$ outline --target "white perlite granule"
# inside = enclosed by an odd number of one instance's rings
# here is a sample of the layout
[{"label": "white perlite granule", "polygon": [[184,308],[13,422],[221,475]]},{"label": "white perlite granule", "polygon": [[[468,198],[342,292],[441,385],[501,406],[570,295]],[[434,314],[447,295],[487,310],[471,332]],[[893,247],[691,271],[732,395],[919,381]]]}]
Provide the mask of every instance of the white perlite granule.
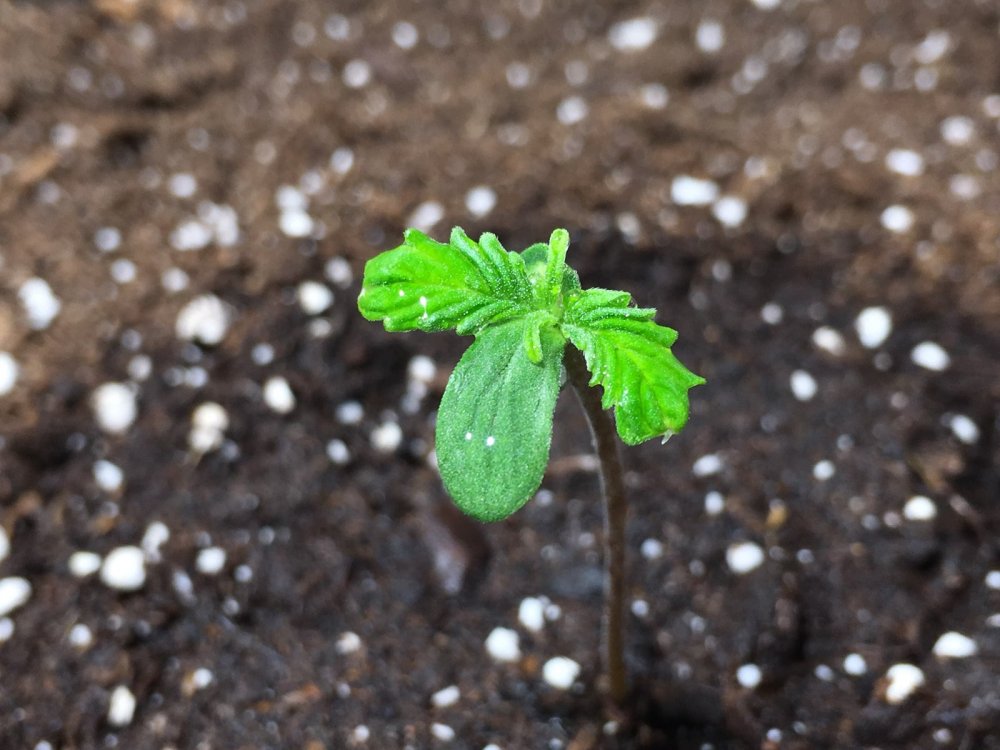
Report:
[{"label": "white perlite granule", "polygon": [[124,727],[130,725],[133,719],[136,707],[136,699],[133,693],[125,686],[120,685],[113,690],[110,697],[107,719],[109,724],[115,727]]},{"label": "white perlite granule", "polygon": [[437,708],[443,708],[451,706],[458,702],[461,696],[460,688],[456,685],[452,685],[435,692],[431,697],[431,704]]},{"label": "white perlite granule", "polygon": [[19,577],[7,577],[0,580],[0,617],[4,617],[23,605],[30,599],[32,592],[32,587],[26,579]]},{"label": "white perlite granule", "polygon": [[100,579],[106,585],[112,588],[124,591],[134,591],[142,588],[146,581],[145,558],[143,550],[135,546],[122,546],[111,551],[104,560],[100,573]]},{"label": "white perlite granule", "polygon": [[739,575],[744,575],[754,570],[762,565],[765,559],[764,551],[760,546],[752,542],[742,542],[730,546],[726,552],[726,558],[727,564],[731,571]]},{"label": "white perlite granule", "polygon": [[935,656],[944,659],[957,659],[970,657],[978,654],[978,646],[974,640],[958,632],[950,631],[941,635],[935,643],[932,650]]},{"label": "white perlite granule", "polygon": [[126,432],[133,423],[137,415],[138,410],[135,393],[130,386],[122,383],[105,383],[97,388],[92,395],[91,403],[97,422],[101,429],[108,433],[119,434]]},{"label": "white perlite granule", "polygon": [[763,675],[760,669],[756,664],[749,663],[740,666],[736,672],[736,678],[738,683],[743,687],[747,689],[754,689],[761,683]]},{"label": "white perlite granule", "polygon": [[901,704],[926,682],[924,674],[918,667],[911,664],[900,663],[890,667],[886,674],[887,684],[885,690],[885,698],[888,703],[895,705]]},{"label": "white perlite granule", "polygon": [[229,308],[220,298],[212,294],[205,294],[194,298],[179,312],[175,326],[175,332],[179,339],[193,341],[208,346],[218,345],[224,338],[228,330],[231,316]]},{"label": "white perlite granule", "polygon": [[569,657],[558,656],[550,659],[543,665],[543,678],[545,682],[555,688],[562,690],[567,690],[573,685],[580,673],[580,665]]},{"label": "white perlite granule", "polygon": [[288,414],[295,408],[296,402],[295,396],[287,380],[280,376],[273,376],[266,381],[263,388],[263,397],[266,404],[273,411],[280,414]]},{"label": "white perlite granule", "polygon": [[0,397],[4,396],[11,392],[16,384],[20,373],[20,366],[12,355],[4,351],[0,351]]},{"label": "white perlite granule", "polygon": [[502,662],[517,662],[521,656],[519,645],[519,637],[516,631],[507,628],[497,627],[490,633],[485,642],[487,651],[493,659]]},{"label": "white perlite granule", "polygon": [[527,597],[522,600],[519,606],[518,613],[518,619],[525,628],[532,632],[539,632],[543,629],[545,621],[545,602],[538,598],[534,597]]}]

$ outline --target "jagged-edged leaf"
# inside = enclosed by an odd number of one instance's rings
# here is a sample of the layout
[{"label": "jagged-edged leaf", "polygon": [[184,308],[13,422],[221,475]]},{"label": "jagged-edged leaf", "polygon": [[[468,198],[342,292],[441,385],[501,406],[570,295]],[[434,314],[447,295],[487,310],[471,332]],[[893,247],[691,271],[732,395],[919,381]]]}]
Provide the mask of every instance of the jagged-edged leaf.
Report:
[{"label": "jagged-edged leaf", "polygon": [[403,245],[374,257],[366,264],[362,290],[358,302],[361,313],[369,320],[381,320],[387,331],[423,330],[436,331],[454,328],[461,334],[478,332],[482,327],[523,315],[533,309],[532,292],[522,257],[503,248],[494,234],[483,234],[477,244],[460,229],[454,228],[449,243],[441,243],[414,229],[406,230]]},{"label": "jagged-edged leaf", "polygon": [[677,337],[676,331],[653,322],[655,309],[630,307],[631,296],[624,292],[591,288],[569,299],[561,328],[570,341],[582,351],[592,376],[590,384],[603,386],[603,408],[614,408],[617,430],[623,442],[636,444],[657,436],[673,434],[683,428],[689,413],[688,389],[705,381],[682,365],[670,350]]},{"label": "jagged-edged leaf", "polygon": [[[548,459],[554,409],[559,391],[564,340],[554,325],[539,325],[531,318],[513,320],[484,328],[456,366],[448,382],[438,412],[436,431],[436,457],[444,485],[460,510],[484,522],[505,519],[526,503],[539,487]],[[538,363],[531,361],[525,341],[537,334]]]}]

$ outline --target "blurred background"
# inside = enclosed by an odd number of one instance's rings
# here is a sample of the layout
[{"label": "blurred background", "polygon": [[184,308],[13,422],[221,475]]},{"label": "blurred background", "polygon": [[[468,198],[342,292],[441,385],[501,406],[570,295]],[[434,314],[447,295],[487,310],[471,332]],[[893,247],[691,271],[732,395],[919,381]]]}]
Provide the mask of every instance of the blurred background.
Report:
[{"label": "blurred background", "polygon": [[[814,0],[387,2],[124,0],[0,3],[0,746],[10,748],[624,748],[1000,747],[1000,476],[997,433],[1000,416],[1000,5],[995,1]],[[468,341],[449,335],[392,335],[360,319],[355,303],[364,262],[414,225],[443,240],[452,225],[495,233],[517,251],[566,226],[584,285],[627,289],[681,334],[674,353],[710,383],[692,392],[692,419],[682,436],[625,452],[631,496],[629,666],[640,689],[634,716],[605,723],[598,708],[602,509],[588,436],[573,399],[560,400],[550,469],[538,498],[507,522],[482,527],[453,512],[433,467],[433,417],[448,374]]]}]

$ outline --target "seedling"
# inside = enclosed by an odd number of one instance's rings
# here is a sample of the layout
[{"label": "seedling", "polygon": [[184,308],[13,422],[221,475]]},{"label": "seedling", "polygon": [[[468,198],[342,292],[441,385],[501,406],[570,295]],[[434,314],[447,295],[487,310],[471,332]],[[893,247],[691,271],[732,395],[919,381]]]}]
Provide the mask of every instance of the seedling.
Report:
[{"label": "seedling", "polygon": [[[629,293],[598,288],[582,290],[577,273],[565,264],[570,237],[565,229],[554,230],[548,243],[534,244],[520,253],[506,251],[494,234],[484,233],[476,243],[457,227],[445,245],[412,228],[405,231],[404,244],[367,262],[358,308],[366,319],[382,322],[387,331],[440,331],[450,329],[476,337],[452,372],[442,397],[436,424],[436,459],[445,488],[462,511],[484,522],[503,520],[523,506],[539,488],[548,462],[554,410],[564,375],[575,389],[587,417],[600,461],[607,511],[605,517],[606,608],[604,626],[606,668],[610,698],[620,705],[628,694],[624,662],[624,594],[626,499],[615,431],[630,446],[655,437],[666,439],[684,427],[688,417],[688,389],[705,381],[685,368],[670,351],[678,333],[654,322],[655,309],[634,307]],[[614,408],[614,424],[606,410]],[[591,388],[601,384],[604,395]]]}]

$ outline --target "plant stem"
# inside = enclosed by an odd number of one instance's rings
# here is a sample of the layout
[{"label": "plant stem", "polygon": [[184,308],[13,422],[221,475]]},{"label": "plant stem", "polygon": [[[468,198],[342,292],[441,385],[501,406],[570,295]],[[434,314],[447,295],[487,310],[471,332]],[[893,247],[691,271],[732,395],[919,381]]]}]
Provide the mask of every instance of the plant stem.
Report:
[{"label": "plant stem", "polygon": [[590,376],[583,356],[573,345],[567,345],[564,361],[569,380],[576,392],[590,426],[592,437],[599,459],[606,507],[605,520],[605,610],[603,624],[605,667],[609,682],[609,696],[615,705],[622,706],[628,693],[624,656],[625,604],[625,573],[627,502],[616,430],[610,413],[603,409],[599,392],[589,385]]}]

